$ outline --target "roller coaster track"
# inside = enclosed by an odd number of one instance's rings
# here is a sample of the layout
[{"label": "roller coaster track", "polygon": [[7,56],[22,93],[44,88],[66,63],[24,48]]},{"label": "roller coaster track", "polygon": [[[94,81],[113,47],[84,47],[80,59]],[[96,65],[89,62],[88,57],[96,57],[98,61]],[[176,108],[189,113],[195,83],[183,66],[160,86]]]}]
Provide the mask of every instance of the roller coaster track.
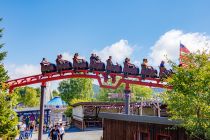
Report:
[{"label": "roller coaster track", "polygon": [[110,77],[118,77],[119,80],[110,85],[103,82],[103,76],[106,75],[106,72],[102,72],[98,71],[89,72],[88,70],[81,70],[77,71],[71,70],[65,70],[67,71],[58,72],[54,72],[43,74],[35,75],[21,78],[7,81],[6,83],[8,84],[10,92],[15,88],[18,87],[25,86],[33,84],[39,84],[37,83],[45,84],[46,82],[58,80],[73,78],[87,78],[96,79],[98,82],[100,87],[105,88],[115,89],[119,87],[120,85],[124,83],[126,85],[125,89],[129,89],[129,85],[132,84],[145,86],[154,87],[164,88],[171,89],[172,87],[167,85],[167,83],[163,82],[158,78],[148,78],[142,79],[141,76],[135,76],[127,75],[129,76],[125,77],[124,74],[113,73],[109,73]]}]

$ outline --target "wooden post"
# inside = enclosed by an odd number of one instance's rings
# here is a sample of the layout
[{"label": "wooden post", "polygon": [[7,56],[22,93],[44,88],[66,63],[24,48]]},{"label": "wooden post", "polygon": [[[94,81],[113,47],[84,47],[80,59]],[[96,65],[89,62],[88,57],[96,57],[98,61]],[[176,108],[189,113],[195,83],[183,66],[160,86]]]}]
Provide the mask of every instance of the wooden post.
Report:
[{"label": "wooden post", "polygon": [[125,94],[125,114],[130,114],[130,94],[131,92],[129,88],[129,84],[127,82],[126,85],[124,92]]},{"label": "wooden post", "polygon": [[40,106],[40,112],[39,123],[39,127],[38,140],[42,140],[43,130],[44,115],[44,96],[46,87],[46,83],[42,83],[41,88],[41,94],[40,101],[41,99]]}]

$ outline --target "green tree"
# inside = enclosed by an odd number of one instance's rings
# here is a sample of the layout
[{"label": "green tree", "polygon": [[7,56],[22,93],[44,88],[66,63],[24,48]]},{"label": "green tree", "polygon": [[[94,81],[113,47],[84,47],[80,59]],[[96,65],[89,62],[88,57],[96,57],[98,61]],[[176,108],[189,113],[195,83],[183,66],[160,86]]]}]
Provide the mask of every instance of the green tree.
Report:
[{"label": "green tree", "polygon": [[[3,61],[7,54],[8,53],[4,51],[0,51],[0,81],[2,86],[2,82],[4,82],[9,79],[9,75],[8,77],[7,72],[4,67],[3,62]],[[3,28],[2,30],[0,27],[0,39],[2,36]],[[0,50],[1,50],[4,44],[0,43]],[[0,23],[2,19],[0,17]]]},{"label": "green tree", "polygon": [[[131,101],[136,101],[140,99],[142,97],[147,98],[145,99],[150,98],[152,97],[152,92],[153,92],[151,88],[147,87],[140,86],[136,85],[130,85],[130,89],[132,94],[133,92],[132,96]],[[108,94],[111,93],[124,93],[125,85],[124,84],[120,85],[117,89],[110,89],[100,88],[99,93],[96,98],[98,99],[96,100],[103,101],[123,101],[123,99],[109,99]]]},{"label": "green tree", "polygon": [[90,79],[84,79],[80,78],[82,79],[71,79],[65,80],[59,83],[59,85],[58,89],[60,93],[60,95],[62,99],[63,100],[70,104],[73,98],[74,99],[79,99],[88,100],[90,101],[92,99],[93,95],[92,80]]},{"label": "green tree", "polygon": [[134,93],[133,101],[137,101],[141,99],[141,98],[148,99],[152,98],[153,94],[152,96],[153,90],[150,88],[145,86],[131,85],[131,92]]},{"label": "green tree", "polygon": [[106,101],[104,102],[109,101],[123,101],[123,99],[110,99],[109,97],[109,93],[114,93],[112,94],[117,93],[115,94],[119,93],[123,93],[124,91],[124,85],[123,84],[121,85],[116,89],[112,89],[102,88],[99,89],[99,92],[96,98],[98,101]]},{"label": "green tree", "polygon": [[39,98],[37,93],[37,89],[30,87],[20,87],[22,88],[17,88],[16,87],[15,92],[18,96],[18,102],[22,102],[25,106],[30,107],[34,107],[38,106],[39,102]]},{"label": "green tree", "polygon": [[53,97],[60,96],[59,92],[56,90],[54,90],[52,91]]},{"label": "green tree", "polygon": [[35,88],[35,89],[37,93],[37,96],[40,100],[41,93],[41,89],[42,88],[39,87]]},{"label": "green tree", "polygon": [[173,86],[173,89],[167,92],[165,96],[165,100],[168,106],[169,112],[171,114],[171,118],[174,119],[181,120],[182,122],[181,126],[185,128],[191,136],[199,138],[204,139],[205,135],[210,132],[210,75],[210,54],[206,52],[197,52],[188,55],[186,60],[187,66],[185,67],[180,67],[171,62],[173,68],[175,72],[172,77],[168,80],[169,84]]},{"label": "green tree", "polygon": [[[17,96],[10,94],[6,93],[6,89],[7,90],[5,86],[2,86],[6,80],[8,80],[9,76],[8,78],[7,72],[4,67],[3,62],[2,62],[6,56],[6,52],[2,51],[0,51],[0,88],[0,137],[14,137],[17,135],[17,131],[18,132],[16,127],[18,122],[17,120],[17,116],[16,112],[14,112],[12,108],[15,104],[16,102],[15,97]],[[0,37],[1,39],[3,29],[0,29]],[[0,44],[0,50],[2,49],[3,45],[4,44]],[[1,18],[0,20],[1,22]]]},{"label": "green tree", "polygon": [[16,126],[17,126],[18,121],[16,112],[14,112],[12,108],[14,107],[15,97],[16,96],[3,92],[1,92],[0,95],[0,137],[14,137],[16,136],[18,131]]}]

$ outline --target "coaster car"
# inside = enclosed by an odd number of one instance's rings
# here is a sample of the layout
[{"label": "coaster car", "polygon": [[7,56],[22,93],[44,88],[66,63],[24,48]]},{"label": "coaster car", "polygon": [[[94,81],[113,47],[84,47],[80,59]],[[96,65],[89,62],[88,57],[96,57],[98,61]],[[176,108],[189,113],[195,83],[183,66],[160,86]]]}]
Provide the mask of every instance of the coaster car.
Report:
[{"label": "coaster car", "polygon": [[170,70],[168,70],[164,67],[159,67],[159,71],[160,69],[159,74],[160,79],[163,79],[169,77],[173,74],[173,72],[170,68]]},{"label": "coaster car", "polygon": [[55,64],[50,63],[49,65],[45,65],[42,63],[40,63],[41,67],[41,71],[43,75],[45,73],[56,72],[57,71],[56,66]]},{"label": "coaster car", "polygon": [[132,65],[132,66],[125,62],[124,61],[124,66],[123,71],[124,75],[139,75],[139,68],[134,65]]},{"label": "coaster car", "polygon": [[122,66],[117,64],[118,65],[113,65],[111,62],[107,61],[106,69],[107,73],[122,73]]},{"label": "coaster car", "polygon": [[100,61],[96,61],[95,59],[91,58],[90,59],[90,66],[89,67],[92,72],[93,70],[100,71],[105,71],[105,64],[104,63]]},{"label": "coaster car", "polygon": [[77,60],[73,59],[73,66],[74,70],[86,70],[90,67],[88,67],[88,62],[84,60]]},{"label": "coaster car", "polygon": [[157,78],[157,70],[152,68],[153,67],[149,68],[145,67],[147,66],[141,65],[141,75],[143,79],[147,77],[153,78]]},{"label": "coaster car", "polygon": [[64,63],[60,63],[59,61],[56,61],[58,73],[59,72],[63,70],[72,70],[72,63],[68,61],[65,60]]}]

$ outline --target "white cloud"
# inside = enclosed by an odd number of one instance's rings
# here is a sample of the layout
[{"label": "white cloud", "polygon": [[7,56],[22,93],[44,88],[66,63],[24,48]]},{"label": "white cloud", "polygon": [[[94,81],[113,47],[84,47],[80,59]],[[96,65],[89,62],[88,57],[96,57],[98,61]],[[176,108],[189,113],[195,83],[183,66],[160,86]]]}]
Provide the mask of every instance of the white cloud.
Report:
[{"label": "white cloud", "polygon": [[94,53],[96,53],[99,57],[100,55],[101,60],[104,62],[109,58],[107,57],[112,56],[113,60],[113,62],[117,62],[119,63],[123,62],[123,61],[126,57],[130,57],[133,52],[133,48],[129,45],[127,40],[123,40],[123,39],[111,45],[106,47],[99,51],[94,51]]},{"label": "white cloud", "polygon": [[6,69],[8,70],[8,73],[10,77],[10,79],[14,79],[28,76],[39,74],[41,73],[41,69],[39,65],[25,64],[17,66],[18,65],[12,64],[10,65],[6,65]]},{"label": "white cloud", "polygon": [[73,62],[72,61],[73,55],[68,53],[69,52],[64,52],[63,54],[62,52],[63,59],[66,60]]},{"label": "white cloud", "polygon": [[151,52],[149,55],[152,65],[156,65],[155,66],[159,65],[159,64],[161,60],[165,60],[166,56],[165,58],[166,55],[168,59],[175,61],[177,61],[179,57],[179,48],[180,42],[186,46],[191,52],[194,52],[198,50],[201,50],[206,49],[204,50],[210,49],[210,37],[203,33],[197,33],[199,32],[193,33],[184,33],[183,31],[179,30],[170,30],[160,37],[158,41],[156,41],[154,45],[151,48]]}]

